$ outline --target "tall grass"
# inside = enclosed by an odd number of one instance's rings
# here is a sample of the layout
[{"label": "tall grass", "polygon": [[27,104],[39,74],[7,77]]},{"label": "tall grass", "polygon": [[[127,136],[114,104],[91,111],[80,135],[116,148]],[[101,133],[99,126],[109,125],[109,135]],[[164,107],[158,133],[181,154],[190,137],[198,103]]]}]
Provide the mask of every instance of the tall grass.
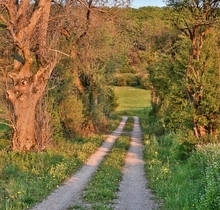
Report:
[{"label": "tall grass", "polygon": [[150,186],[154,191],[158,199],[161,200],[162,205],[161,209],[170,210],[182,209],[195,210],[220,210],[220,190],[219,186],[220,180],[220,156],[219,145],[202,146],[201,148],[197,148],[186,156],[186,152],[189,152],[187,147],[183,147],[179,140],[181,138],[175,133],[171,133],[160,137],[150,136],[146,134],[144,135],[145,150],[146,172],[150,181],[149,180]]}]

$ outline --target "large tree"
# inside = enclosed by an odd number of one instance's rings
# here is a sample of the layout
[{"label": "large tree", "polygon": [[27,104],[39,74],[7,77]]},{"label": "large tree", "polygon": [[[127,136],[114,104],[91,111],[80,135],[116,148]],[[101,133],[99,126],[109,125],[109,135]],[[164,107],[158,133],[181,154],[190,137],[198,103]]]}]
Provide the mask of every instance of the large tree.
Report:
[{"label": "large tree", "polygon": [[3,23],[7,26],[8,36],[13,46],[13,62],[10,68],[6,70],[7,71],[7,77],[13,81],[9,83],[7,91],[7,98],[10,102],[12,106],[12,112],[13,114],[11,120],[13,130],[12,145],[12,150],[24,150],[39,149],[42,139],[36,139],[37,132],[44,132],[36,129],[36,107],[39,100],[42,96],[53,69],[57,61],[57,57],[50,53],[49,53],[49,45],[47,37],[48,35],[48,28],[51,5],[51,0],[27,1],[0,1],[0,5],[4,12],[1,17]]},{"label": "large tree", "polygon": [[60,55],[65,53],[60,52],[58,46],[60,34],[63,34],[64,29],[63,20],[65,20],[64,16],[68,16],[71,7],[78,7],[82,6],[88,8],[87,14],[89,16],[92,6],[100,7],[105,5],[109,6],[120,5],[122,6],[129,1],[122,0],[120,1],[95,1],[91,0],[87,1],[81,0],[64,1],[38,0],[33,1],[27,0],[0,0],[1,12],[1,19],[8,32],[8,38],[12,47],[13,60],[10,67],[4,70],[7,74],[7,81],[12,81],[7,83],[7,99],[10,103],[12,116],[11,121],[13,130],[12,145],[12,150],[19,151],[40,150],[44,148],[45,144],[49,137],[46,133],[48,129],[48,122],[45,115],[43,117],[42,108],[40,102],[52,73],[53,70],[59,60]]},{"label": "large tree", "polygon": [[218,29],[220,4],[219,0],[192,0],[184,1],[170,0],[166,2],[173,8],[174,8],[175,14],[173,21],[176,28],[181,32],[184,37],[188,39],[188,58],[185,60],[186,57],[182,57],[182,67],[184,75],[185,96],[187,100],[188,104],[191,108],[193,129],[196,137],[199,138],[210,134],[216,136],[218,132],[219,124],[219,108],[218,101],[220,96],[219,78],[219,67],[220,65],[218,57],[218,49],[219,37],[217,33]]}]

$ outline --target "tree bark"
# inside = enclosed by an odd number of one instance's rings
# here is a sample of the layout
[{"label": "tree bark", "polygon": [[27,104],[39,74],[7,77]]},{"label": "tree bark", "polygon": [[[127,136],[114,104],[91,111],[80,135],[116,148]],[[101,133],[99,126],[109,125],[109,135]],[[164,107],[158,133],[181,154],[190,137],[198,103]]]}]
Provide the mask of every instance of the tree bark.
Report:
[{"label": "tree bark", "polygon": [[16,73],[10,73],[9,76],[13,81],[13,85],[10,90],[7,91],[7,97],[11,103],[13,107],[14,119],[13,130],[14,128],[12,143],[12,150],[17,151],[28,151],[34,149],[38,149],[36,144],[37,140],[35,137],[36,131],[35,127],[36,127],[35,111],[37,103],[39,99],[42,95],[46,85],[46,80],[42,79],[43,78],[38,78],[38,73],[31,77],[22,77]]}]

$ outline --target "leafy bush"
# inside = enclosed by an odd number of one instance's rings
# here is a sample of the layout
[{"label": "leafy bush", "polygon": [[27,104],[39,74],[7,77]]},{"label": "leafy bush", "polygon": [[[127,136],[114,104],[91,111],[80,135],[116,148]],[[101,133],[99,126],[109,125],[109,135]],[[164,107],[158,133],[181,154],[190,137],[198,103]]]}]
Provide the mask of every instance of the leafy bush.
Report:
[{"label": "leafy bush", "polygon": [[63,99],[60,105],[59,113],[61,121],[65,128],[65,133],[71,138],[81,134],[82,126],[85,119],[84,120],[84,115],[83,113],[84,109],[83,104],[76,96],[70,95],[69,96]]},{"label": "leafy bush", "polygon": [[143,74],[143,73],[140,74],[141,73],[137,74],[137,78],[139,86],[144,89],[150,90],[152,85],[151,84],[148,77],[148,74],[147,73]]}]

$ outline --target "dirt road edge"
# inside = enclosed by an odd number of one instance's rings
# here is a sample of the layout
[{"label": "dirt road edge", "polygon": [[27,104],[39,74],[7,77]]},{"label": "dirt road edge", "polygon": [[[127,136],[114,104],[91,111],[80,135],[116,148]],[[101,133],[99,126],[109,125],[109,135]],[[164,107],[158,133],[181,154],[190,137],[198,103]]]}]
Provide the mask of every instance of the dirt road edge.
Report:
[{"label": "dirt road edge", "polygon": [[80,199],[81,194],[86,185],[91,178],[92,174],[96,171],[99,165],[103,159],[111,149],[113,145],[116,140],[122,133],[126,122],[128,118],[128,117],[124,116],[121,121],[117,129],[103,142],[102,146],[98,148],[98,149],[88,160],[79,171],[78,171],[69,178],[65,183],[52,193],[44,200],[40,203],[35,206],[32,210],[65,210],[72,204],[76,201]]}]

